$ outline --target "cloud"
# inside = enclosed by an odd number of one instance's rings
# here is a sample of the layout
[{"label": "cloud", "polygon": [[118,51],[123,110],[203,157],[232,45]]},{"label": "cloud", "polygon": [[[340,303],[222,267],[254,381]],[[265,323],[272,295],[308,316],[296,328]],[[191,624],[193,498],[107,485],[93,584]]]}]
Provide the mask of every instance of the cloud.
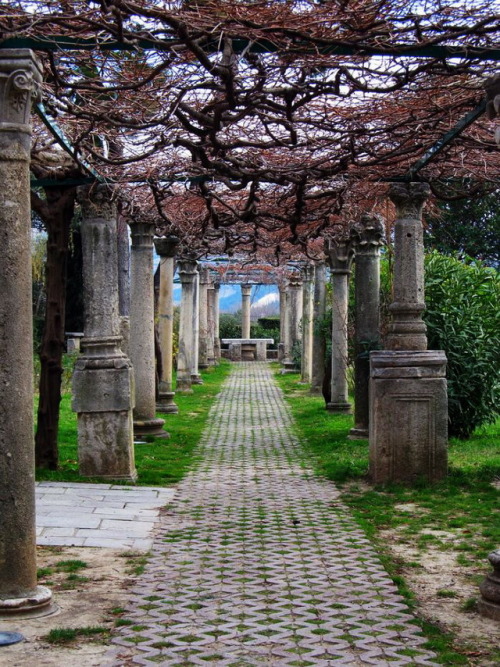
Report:
[{"label": "cloud", "polygon": [[279,301],[279,293],[270,293],[265,295],[259,299],[250,306],[253,308],[257,308],[270,305]]}]

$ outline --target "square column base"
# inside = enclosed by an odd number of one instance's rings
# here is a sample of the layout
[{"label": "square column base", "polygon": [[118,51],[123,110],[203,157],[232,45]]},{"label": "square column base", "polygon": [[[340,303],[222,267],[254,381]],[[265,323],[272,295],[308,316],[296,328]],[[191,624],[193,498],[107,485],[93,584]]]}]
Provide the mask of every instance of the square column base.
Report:
[{"label": "square column base", "polygon": [[394,482],[412,483],[420,479],[428,481],[439,481],[447,475],[448,409],[447,405],[446,360],[444,351],[375,351],[370,354],[370,477],[375,484]]}]

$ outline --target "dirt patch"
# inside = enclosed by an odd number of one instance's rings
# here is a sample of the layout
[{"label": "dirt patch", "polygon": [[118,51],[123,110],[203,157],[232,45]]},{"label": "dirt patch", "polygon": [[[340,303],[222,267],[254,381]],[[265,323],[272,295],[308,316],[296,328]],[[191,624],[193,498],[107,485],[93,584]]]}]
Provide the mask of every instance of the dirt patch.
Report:
[{"label": "dirt patch", "polygon": [[[401,573],[409,587],[415,595],[418,602],[418,614],[421,618],[436,623],[444,630],[452,632],[457,638],[456,648],[469,659],[469,664],[484,667],[498,667],[498,649],[500,645],[500,626],[497,622],[483,617],[475,610],[474,599],[480,598],[478,583],[489,571],[488,562],[480,562],[477,567],[459,565],[457,561],[460,552],[450,547],[463,539],[451,531],[434,531],[433,534],[446,544],[446,550],[441,550],[433,545],[426,545],[425,550],[419,550],[415,544],[399,542],[401,535],[395,530],[385,530],[378,533],[381,539],[397,562],[401,564]],[[418,563],[420,567],[408,566],[409,562],[414,565]],[[496,654],[495,658],[489,657],[492,653]],[[464,607],[470,607],[467,611]]]},{"label": "dirt patch", "polygon": [[[66,645],[58,646],[48,642],[43,638],[54,628],[83,628],[99,626],[109,630],[113,627],[117,616],[111,610],[126,606],[128,599],[128,590],[135,579],[129,574],[130,564],[120,551],[102,548],[50,547],[39,547],[38,552],[38,568],[49,568],[48,583],[42,578],[41,583],[50,587],[59,610],[58,614],[38,619],[11,620],[5,619],[0,620],[0,631],[18,631],[26,637],[26,641],[18,644],[0,648],[0,666],[5,667],[101,667],[105,664],[104,655],[108,649],[107,635],[96,635],[90,639],[80,638]],[[88,567],[78,568],[76,572],[61,571],[61,566],[56,565],[62,561],[83,561]]]}]

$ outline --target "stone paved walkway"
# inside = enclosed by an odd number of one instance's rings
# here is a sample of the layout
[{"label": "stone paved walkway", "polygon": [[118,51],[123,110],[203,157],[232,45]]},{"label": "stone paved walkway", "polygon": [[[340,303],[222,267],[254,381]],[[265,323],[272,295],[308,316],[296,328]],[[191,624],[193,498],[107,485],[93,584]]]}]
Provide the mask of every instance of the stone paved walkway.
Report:
[{"label": "stone paved walkway", "polygon": [[149,551],[153,545],[153,532],[159,521],[160,509],[173,499],[176,489],[153,487],[133,487],[105,484],[45,482],[37,482],[36,487],[36,506],[37,544],[47,546],[103,547],[137,551]]},{"label": "stone paved walkway", "polygon": [[165,665],[282,666],[435,665],[433,654],[420,647],[424,642],[402,598],[380,563],[375,552],[340,500],[333,484],[315,477],[304,464],[304,452],[291,430],[291,417],[265,363],[239,363],[225,384],[212,412],[200,446],[201,464],[180,484],[175,500],[163,518],[163,529],[157,534],[150,563],[135,589],[125,616],[132,624],[121,628],[107,657],[112,665]]}]

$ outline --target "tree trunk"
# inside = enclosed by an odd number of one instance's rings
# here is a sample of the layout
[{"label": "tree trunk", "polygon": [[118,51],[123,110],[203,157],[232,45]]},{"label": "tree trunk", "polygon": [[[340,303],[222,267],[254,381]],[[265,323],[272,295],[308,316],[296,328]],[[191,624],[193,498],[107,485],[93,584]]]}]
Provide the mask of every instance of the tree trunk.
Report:
[{"label": "tree trunk", "polygon": [[41,365],[37,422],[37,430],[35,438],[35,466],[55,470],[58,465],[58,441],[59,407],[61,398],[62,360],[64,349],[64,337],[66,286],[66,274],[69,245],[70,224],[73,217],[76,191],[74,187],[52,187],[46,189],[46,200],[40,214],[45,224],[48,233],[46,274],[46,315],[40,350],[40,359]]}]

